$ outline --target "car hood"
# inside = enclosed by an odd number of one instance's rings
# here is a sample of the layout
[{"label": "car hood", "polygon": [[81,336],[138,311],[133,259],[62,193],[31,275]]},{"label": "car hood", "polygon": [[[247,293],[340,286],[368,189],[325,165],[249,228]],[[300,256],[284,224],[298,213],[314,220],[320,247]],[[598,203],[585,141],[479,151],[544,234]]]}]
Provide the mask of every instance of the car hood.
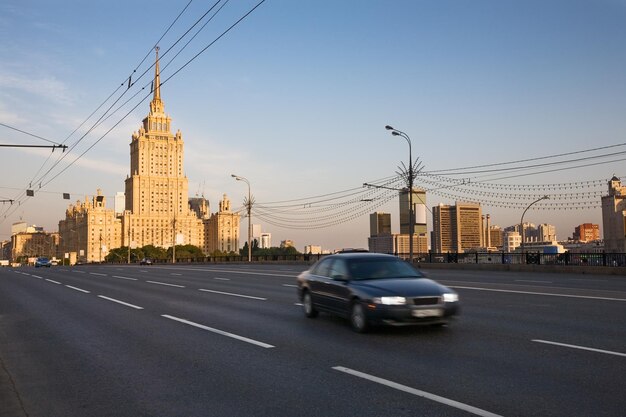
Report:
[{"label": "car hood", "polygon": [[440,295],[450,289],[428,278],[399,278],[397,279],[384,279],[355,281],[351,281],[350,284],[353,288],[363,291],[373,296],[387,295],[408,296]]}]

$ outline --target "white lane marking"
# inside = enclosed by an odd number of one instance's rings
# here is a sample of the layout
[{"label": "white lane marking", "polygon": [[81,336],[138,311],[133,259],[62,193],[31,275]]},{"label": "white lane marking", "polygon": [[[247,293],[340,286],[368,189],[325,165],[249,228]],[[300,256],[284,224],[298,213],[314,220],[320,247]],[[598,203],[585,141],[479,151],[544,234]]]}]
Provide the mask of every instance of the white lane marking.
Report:
[{"label": "white lane marking", "polygon": [[91,272],[88,274],[99,276],[107,276],[107,274],[101,273]]},{"label": "white lane marking", "polygon": [[268,299],[266,298],[252,296],[233,293],[224,292],[212,290],[204,289],[199,289],[199,291],[207,292],[212,293],[231,296],[260,300],[264,301]]},{"label": "white lane marking", "polygon": [[297,288],[297,285],[291,284],[282,284],[283,287],[292,287]]},{"label": "white lane marking", "polygon": [[543,340],[537,339],[532,339],[533,342],[548,344],[564,347],[590,351],[619,356],[626,357],[626,353],[623,353],[605,350],[587,347],[581,346],[562,343]]},{"label": "white lane marking", "polygon": [[473,414],[485,417],[500,417],[502,416],[463,403],[433,394],[406,386],[398,383],[344,367],[340,366],[335,366],[332,369],[374,382],[414,395],[447,405],[452,407],[466,411]]},{"label": "white lane marking", "polygon": [[45,280],[52,283],[60,285],[61,284],[60,282],[49,279],[46,278]]},{"label": "white lane marking", "polygon": [[31,276],[31,274],[23,272],[22,274],[24,275]]},{"label": "white lane marking", "polygon": [[497,292],[514,293],[535,295],[539,295],[559,297],[573,298],[592,299],[598,300],[621,301],[626,301],[626,299],[620,298],[603,297],[589,296],[576,295],[560,294],[551,293],[535,292],[526,291],[510,290],[497,289],[483,288],[474,287],[456,286],[452,286],[448,285],[448,287],[458,289],[463,289],[485,291]]},{"label": "white lane marking", "polygon": [[303,306],[303,304],[301,303],[294,303],[295,306]]},{"label": "white lane marking", "polygon": [[234,274],[255,275],[269,276],[280,277],[285,277],[296,278],[299,273],[295,275],[290,275],[274,273],[266,273],[246,271],[227,270],[223,269],[193,268],[177,268],[175,269],[184,270],[198,271],[215,272],[222,272]]},{"label": "white lane marking", "polygon": [[181,288],[185,288],[185,286],[173,284],[161,282],[155,281],[145,281],[148,283],[161,285],[175,287]]},{"label": "white lane marking", "polygon": [[229,278],[215,277],[212,279],[217,280],[226,281],[230,281],[230,279]]},{"label": "white lane marking", "polygon": [[40,279],[44,279],[40,276],[36,275],[32,275],[32,277]]},{"label": "white lane marking", "polygon": [[517,282],[522,282],[539,283],[554,283],[551,281],[533,280],[514,280]]},{"label": "white lane marking", "polygon": [[99,298],[101,298],[123,305],[133,308],[138,309],[143,309],[143,307],[138,306],[128,303],[115,299],[107,297],[102,295],[98,295]]},{"label": "white lane marking", "polygon": [[170,273],[170,275],[175,276],[182,276],[182,274],[178,273]]},{"label": "white lane marking", "polygon": [[218,334],[232,338],[255,345],[265,348],[273,348],[274,346],[269,344],[227,332],[217,329],[206,326],[193,322],[183,319],[168,315],[162,315],[162,317],[182,323],[205,330]]},{"label": "white lane marking", "polygon": [[89,293],[91,292],[80,288],[68,285],[64,285],[67,287],[71,289],[85,293]]},{"label": "white lane marking", "polygon": [[72,272],[78,273],[82,273],[83,274],[87,272],[83,271],[72,270]]},{"label": "white lane marking", "polygon": [[146,273],[149,271],[145,270],[140,270],[140,272]]},{"label": "white lane marking", "polygon": [[128,280],[132,280],[136,281],[139,279],[127,277],[121,276],[115,276],[115,275],[111,277],[121,279]]}]

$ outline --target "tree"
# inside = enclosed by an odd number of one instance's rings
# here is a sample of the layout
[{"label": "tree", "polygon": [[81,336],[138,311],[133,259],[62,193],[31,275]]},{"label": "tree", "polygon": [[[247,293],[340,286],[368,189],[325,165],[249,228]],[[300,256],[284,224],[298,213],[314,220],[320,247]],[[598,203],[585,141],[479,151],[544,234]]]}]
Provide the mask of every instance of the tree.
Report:
[{"label": "tree", "polygon": [[[193,259],[204,258],[205,256],[201,249],[199,247],[192,245],[176,245],[175,250],[176,248],[176,259]],[[172,248],[170,247],[167,251],[167,255],[168,259],[172,259]]]}]

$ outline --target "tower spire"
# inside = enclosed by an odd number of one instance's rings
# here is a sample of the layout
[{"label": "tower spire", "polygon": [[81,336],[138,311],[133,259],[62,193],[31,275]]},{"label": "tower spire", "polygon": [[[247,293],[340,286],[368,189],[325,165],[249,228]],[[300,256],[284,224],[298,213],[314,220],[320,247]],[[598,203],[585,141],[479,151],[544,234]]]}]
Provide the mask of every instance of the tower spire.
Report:
[{"label": "tower spire", "polygon": [[155,68],[155,75],[153,83],[153,99],[150,105],[151,113],[163,113],[164,107],[160,94],[160,80],[159,57],[159,47],[155,46],[156,55]]},{"label": "tower spire", "polygon": [[158,55],[160,47],[158,46],[155,47],[156,55],[155,73],[154,84],[154,92],[153,101],[160,100],[160,84],[159,57]]}]

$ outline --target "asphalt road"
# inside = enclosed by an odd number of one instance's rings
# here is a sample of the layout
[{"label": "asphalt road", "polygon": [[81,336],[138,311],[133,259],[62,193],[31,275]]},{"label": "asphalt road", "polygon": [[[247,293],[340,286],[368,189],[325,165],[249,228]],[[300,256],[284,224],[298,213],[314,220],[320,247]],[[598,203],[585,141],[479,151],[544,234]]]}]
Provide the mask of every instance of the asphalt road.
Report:
[{"label": "asphalt road", "polygon": [[305,266],[269,265],[179,265],[145,267],[100,265],[42,268],[0,268],[0,416],[20,417],[117,416],[421,416],[622,416],[626,415],[626,277],[499,272],[427,271],[428,276],[459,291],[463,308],[459,319],[447,328],[385,328],[363,335],[354,333],[345,321],[323,314],[316,319],[306,319],[296,298],[295,277]]}]

